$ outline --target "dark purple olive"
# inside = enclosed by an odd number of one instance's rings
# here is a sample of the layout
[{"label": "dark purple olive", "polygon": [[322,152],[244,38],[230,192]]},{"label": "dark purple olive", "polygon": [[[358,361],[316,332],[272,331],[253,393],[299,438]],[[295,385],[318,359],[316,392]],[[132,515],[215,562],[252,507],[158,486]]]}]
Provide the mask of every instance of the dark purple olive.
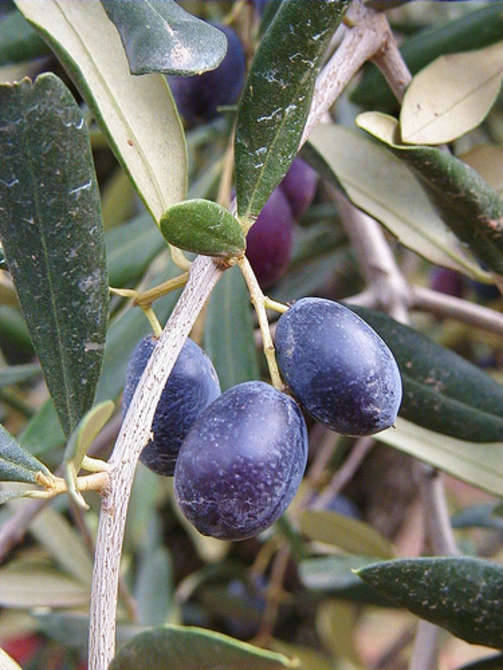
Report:
[{"label": "dark purple olive", "polygon": [[247,234],[247,243],[246,254],[262,288],[268,288],[283,274],[287,267],[291,256],[294,220],[291,209],[285,196],[280,189],[276,188],[269,198],[256,221]]},{"label": "dark purple olive", "polygon": [[[152,437],[141,453],[140,461],[155,473],[165,476],[173,476],[176,459],[183,440],[200,412],[220,395],[220,386],[216,372],[211,361],[201,348],[191,340],[187,339],[179,355],[161,395],[154,417],[152,427]],[[158,341],[152,336],[147,336],[140,341],[129,360],[122,403],[123,415],[127,411],[141,376]]]},{"label": "dark purple olive", "polygon": [[346,307],[333,301],[316,298],[303,298],[282,314],[278,322],[275,338],[278,364],[284,380],[289,386],[294,396],[314,418],[339,433],[356,436],[373,434],[391,426],[396,418],[402,398],[402,384],[398,366],[390,350],[381,338],[367,323]]},{"label": "dark purple olive", "polygon": [[313,200],[316,191],[318,180],[318,176],[314,169],[301,159],[297,157],[294,160],[287,173],[280,184],[280,188],[286,196],[291,208],[294,218],[299,219],[309,206]]},{"label": "dark purple olive", "polygon": [[227,35],[228,45],[225,57],[217,68],[199,75],[184,77],[168,75],[167,79],[180,114],[189,126],[199,123],[210,121],[218,115],[218,107],[236,103],[244,83],[246,66],[244,49],[238,36],[232,28],[219,24],[212,24]]},{"label": "dark purple olive", "polygon": [[437,267],[432,270],[430,277],[430,284],[431,288],[439,292],[456,297],[461,297],[465,291],[465,279],[460,273],[448,268]]},{"label": "dark purple olive", "polygon": [[256,535],[274,523],[285,510],[293,498],[301,481],[306,464],[308,446],[306,426],[300,409],[293,399],[264,382],[252,381],[240,384],[227,390],[202,413],[193,425],[181,447],[175,469],[174,483],[176,500],[187,519],[203,534],[226,540],[242,540]]}]

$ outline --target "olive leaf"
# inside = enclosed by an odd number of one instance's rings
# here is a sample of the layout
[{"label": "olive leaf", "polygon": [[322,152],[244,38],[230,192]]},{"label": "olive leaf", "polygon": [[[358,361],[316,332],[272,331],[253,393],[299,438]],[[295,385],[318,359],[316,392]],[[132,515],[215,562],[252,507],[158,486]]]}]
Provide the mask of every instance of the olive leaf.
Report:
[{"label": "olive leaf", "polygon": [[398,121],[392,117],[379,113],[368,112],[359,115],[356,120],[357,125],[387,146],[391,152],[409,166],[420,181],[432,204],[444,221],[461,241],[469,246],[473,253],[494,272],[499,274],[503,273],[503,201],[475,170],[451,154],[434,147],[405,145],[400,142]]},{"label": "olive leaf", "polygon": [[198,74],[216,68],[225,56],[227,45],[225,34],[208,23],[188,13],[173,0],[101,0],[107,14],[119,31],[128,59],[131,73],[137,75],[155,72],[189,75]]},{"label": "olive leaf", "polygon": [[236,218],[224,207],[214,202],[203,199],[195,199],[182,202],[172,206],[162,215],[160,222],[160,230],[166,240],[177,247],[200,254],[224,258],[234,256],[240,256],[244,251],[246,244],[242,229]]},{"label": "olive leaf", "polygon": [[444,628],[468,642],[502,649],[503,642],[503,565],[472,557],[432,558],[402,559],[374,564],[358,569],[355,574],[382,593],[397,605],[405,607],[418,616]]},{"label": "olive leaf", "polygon": [[275,670],[298,667],[298,663],[281,654],[263,649],[216,632],[201,628],[175,625],[167,625],[162,628],[155,628],[138,635],[120,649],[110,664],[110,670],[136,670],[140,667],[147,667],[151,670],[166,670],[166,662],[169,657],[169,670],[208,670],[217,667],[222,670],[234,670],[238,667],[242,670]]},{"label": "olive leaf", "polygon": [[273,190],[283,178],[296,154],[310,106],[315,82],[328,43],[343,17],[349,3],[347,0],[330,0],[326,2],[307,2],[303,0],[283,0],[262,39],[254,59],[239,103],[235,145],[237,202],[239,216],[246,220],[253,220],[260,212]]},{"label": "olive leaf", "polygon": [[8,432],[0,423],[0,480],[37,483],[37,475],[41,473],[47,476],[52,475],[45,465],[27,451],[21,447],[15,439]]}]

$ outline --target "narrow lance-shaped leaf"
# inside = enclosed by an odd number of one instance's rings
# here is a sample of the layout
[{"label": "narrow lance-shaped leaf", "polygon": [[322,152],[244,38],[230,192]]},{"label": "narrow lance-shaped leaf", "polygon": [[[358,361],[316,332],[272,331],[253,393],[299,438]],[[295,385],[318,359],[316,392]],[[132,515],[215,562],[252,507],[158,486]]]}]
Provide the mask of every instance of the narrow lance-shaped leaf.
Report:
[{"label": "narrow lance-shaped leaf", "polygon": [[303,148],[303,155],[328,179],[334,180],[352,202],[380,222],[407,247],[434,263],[462,272],[480,280],[488,280],[488,274],[483,272],[471,255],[462,246],[437,213],[417,179],[407,165],[384,147],[372,141],[362,133],[336,124],[321,124],[311,133],[310,142]]},{"label": "narrow lance-shaped leaf", "polygon": [[503,666],[503,654],[496,654],[494,655],[488,656],[457,668],[457,670],[500,670]]},{"label": "narrow lance-shaped leaf", "polygon": [[468,244],[473,253],[495,273],[503,274],[503,201],[476,171],[449,153],[433,147],[404,145],[400,143],[398,122],[393,118],[383,114],[370,112],[357,116],[357,125],[387,145],[390,150],[410,167],[419,179],[432,203],[444,221],[462,242]]},{"label": "narrow lance-shaped leaf", "polygon": [[503,497],[503,461],[502,457],[503,441],[483,443],[461,440],[430,430],[397,416],[394,426],[375,435],[375,439],[427,463],[449,474],[478,488],[497,496]]},{"label": "narrow lance-shaped leaf", "polygon": [[225,56],[228,43],[223,32],[187,12],[173,0],[101,0],[110,19],[119,31],[128,59],[131,73],[138,75],[153,72],[170,73],[184,75],[198,74],[216,68]]},{"label": "narrow lance-shaped leaf", "polygon": [[503,441],[503,386],[478,367],[467,361],[454,352],[439,345],[426,336],[382,313],[363,307],[347,305],[375,329],[390,348],[399,366],[403,384],[403,398],[399,416],[429,429],[461,439],[476,442],[488,442]]},{"label": "narrow lance-shaped leaf", "polygon": [[107,316],[108,290],[99,194],[87,130],[78,106],[63,83],[53,74],[39,76],[34,85],[27,79],[18,84],[0,87],[0,152],[2,156],[0,167],[0,236],[33,342],[64,430],[67,436],[92,404],[102,360]]},{"label": "narrow lance-shaped leaf", "polygon": [[240,256],[245,250],[245,239],[240,225],[236,218],[225,208],[217,203],[202,199],[193,199],[172,206],[161,216],[160,229],[165,239],[170,243],[180,248],[200,254],[219,257]]},{"label": "narrow lance-shaped leaf", "polygon": [[127,59],[117,31],[108,18],[100,2],[62,2],[58,0],[15,0],[18,8],[49,44],[74,80],[108,140],[117,158],[131,178],[134,185],[156,222],[170,205],[184,198],[187,178],[187,158],[183,128],[165,78],[160,73],[137,77],[130,74]]},{"label": "narrow lance-shaped leaf", "polygon": [[50,477],[50,471],[37,459],[28,452],[24,450],[2,425],[0,425],[0,480],[9,481],[15,481],[33,483],[37,482],[36,474],[41,473]]},{"label": "narrow lance-shaped leaf", "polygon": [[299,522],[302,532],[314,540],[337,546],[350,553],[386,558],[394,557],[395,552],[390,542],[368,524],[330,510],[306,509],[300,513]]},{"label": "narrow lance-shaped leaf", "polygon": [[345,0],[329,0],[322,2],[307,2],[303,0],[283,0],[271,23],[263,37],[255,57],[239,104],[235,146],[236,158],[236,186],[239,215],[251,223],[260,212],[263,206],[288,169],[296,153],[310,107],[315,82],[328,42],[342,19],[349,2]]},{"label": "narrow lance-shaped leaf", "polygon": [[298,667],[298,662],[288,658],[282,654],[266,650],[218,633],[200,628],[168,625],[162,628],[153,629],[139,634],[120,649],[110,664],[110,670],[136,670],[140,667],[147,667],[151,670],[184,670],[207,670],[217,667],[221,670],[234,670],[238,667],[242,670],[275,670]]},{"label": "narrow lance-shaped leaf", "polygon": [[356,571],[359,577],[391,599],[395,604],[405,607],[420,617],[449,630],[453,634],[471,643],[502,649],[503,645],[503,565],[485,560],[464,558],[431,558],[405,559],[373,564]]},{"label": "narrow lance-shaped leaf", "polygon": [[66,447],[64,455],[64,460],[66,463],[71,462],[76,472],[80,469],[82,461],[93,441],[110,418],[114,410],[115,406],[111,400],[107,400],[93,407],[81,420],[72,433]]}]

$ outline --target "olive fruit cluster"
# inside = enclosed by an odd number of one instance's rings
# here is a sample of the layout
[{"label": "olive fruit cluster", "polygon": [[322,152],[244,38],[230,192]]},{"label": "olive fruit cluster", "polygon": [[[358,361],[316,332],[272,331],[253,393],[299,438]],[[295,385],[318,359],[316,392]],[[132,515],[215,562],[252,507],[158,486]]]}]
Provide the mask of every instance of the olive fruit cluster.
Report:
[{"label": "olive fruit cluster", "polygon": [[318,177],[316,172],[306,163],[301,159],[296,157],[289,170],[279,185],[272,193],[254,224],[248,232],[246,254],[262,288],[268,288],[283,274],[287,267],[291,257],[294,223],[302,216],[313,200],[317,186]]},{"label": "olive fruit cluster", "polygon": [[[228,540],[240,540],[254,536],[274,523],[285,510],[296,493],[306,466],[308,446],[306,425],[301,410],[293,399],[263,382],[255,381],[238,384],[221,394],[214,368],[205,353],[192,340],[187,340],[162,392],[153,420],[151,439],[140,455],[140,460],[155,473],[170,476],[174,474],[175,496],[182,511],[201,533]],[[129,362],[123,401],[124,412],[128,407],[142,373],[155,346],[155,338],[147,337],[140,341]]]},{"label": "olive fruit cluster", "polygon": [[382,339],[366,322],[345,306],[329,300],[316,298],[303,298],[281,315],[276,328],[275,344],[279,369],[294,396],[312,417],[339,433],[354,436],[371,435],[394,424],[402,398],[402,385],[399,369],[391,351]]}]

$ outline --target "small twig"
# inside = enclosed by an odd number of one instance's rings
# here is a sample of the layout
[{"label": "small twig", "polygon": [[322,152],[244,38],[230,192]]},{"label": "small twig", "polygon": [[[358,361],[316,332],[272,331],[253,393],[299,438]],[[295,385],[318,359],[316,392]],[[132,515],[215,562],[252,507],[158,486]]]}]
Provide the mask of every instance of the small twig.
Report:
[{"label": "small twig", "polygon": [[284,386],[280,374],[275,355],[275,350],[271,334],[265,306],[265,301],[264,296],[249,262],[246,256],[242,256],[237,262],[248,288],[250,294],[250,298],[256,312],[259,325],[262,337],[263,348],[271,379],[273,386],[279,390],[283,390]]},{"label": "small twig", "polygon": [[408,309],[410,301],[410,289],[394,258],[381,227],[375,220],[358,209],[344,196],[334,188],[329,188],[339,207],[342,222],[345,227],[358,256],[360,264],[363,269],[368,289],[372,290],[384,310],[390,314],[397,320],[404,323],[408,323]]},{"label": "small twig", "polygon": [[438,555],[459,555],[452,527],[450,521],[450,517],[447,505],[442,475],[435,469],[430,466],[418,462],[417,466],[420,480],[420,487],[424,513],[426,532],[433,554]]},{"label": "small twig", "polygon": [[362,437],[357,440],[344,464],[336,471],[331,480],[320,495],[317,497],[311,507],[315,509],[322,509],[327,507],[330,502],[344,487],[352,478],[369,452],[374,447],[374,441],[372,437]]},{"label": "small twig", "polygon": [[306,141],[312,130],[334,103],[363,64],[377,53],[390,38],[390,28],[385,16],[365,8],[358,2],[353,2],[345,17],[354,26],[348,29],[339,47],[320,73],[315,86],[310,114],[304,129],[300,145]]},{"label": "small twig", "polygon": [[[0,562],[2,562],[9,552],[18,544],[22,541],[28,528],[37,515],[40,513],[49,502],[48,500],[27,500],[23,505],[14,510],[13,514],[0,528]],[[90,455],[99,455],[117,436],[122,419],[119,413],[109,422],[95,439],[87,453]],[[62,474],[62,467],[56,471],[56,474]]]},{"label": "small twig", "polygon": [[271,638],[276,620],[283,590],[282,586],[287,567],[290,556],[290,550],[288,546],[284,545],[279,549],[274,558],[272,563],[270,583],[267,590],[266,599],[266,607],[262,619],[260,629],[254,641],[257,645],[262,646],[266,644]]},{"label": "small twig", "polygon": [[503,335],[503,314],[481,305],[420,286],[411,286],[411,308],[420,310],[424,310],[441,317],[453,318],[467,324],[499,335]]}]

